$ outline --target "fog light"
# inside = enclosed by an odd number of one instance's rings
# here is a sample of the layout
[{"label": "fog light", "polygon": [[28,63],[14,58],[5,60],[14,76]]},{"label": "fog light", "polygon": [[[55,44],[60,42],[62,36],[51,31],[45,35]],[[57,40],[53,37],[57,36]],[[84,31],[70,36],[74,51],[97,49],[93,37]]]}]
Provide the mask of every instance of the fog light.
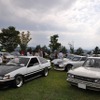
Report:
[{"label": "fog light", "polygon": [[4,79],[10,79],[10,75],[7,75],[2,78]]}]

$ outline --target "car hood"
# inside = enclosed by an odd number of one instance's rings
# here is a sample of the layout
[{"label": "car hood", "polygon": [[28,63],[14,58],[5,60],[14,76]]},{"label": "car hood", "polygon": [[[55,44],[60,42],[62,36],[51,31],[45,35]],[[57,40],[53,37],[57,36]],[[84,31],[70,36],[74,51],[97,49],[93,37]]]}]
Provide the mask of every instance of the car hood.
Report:
[{"label": "car hood", "polygon": [[96,78],[100,78],[100,68],[96,68],[86,67],[80,67],[76,68],[71,70],[70,69],[68,73],[74,74],[75,75],[87,77]]},{"label": "car hood", "polygon": [[13,71],[20,68],[22,67],[15,66],[11,66],[1,65],[0,68],[0,75],[4,75]]},{"label": "car hood", "polygon": [[55,64],[56,63],[60,61],[62,61],[62,59],[55,59],[51,61],[51,62]]},{"label": "car hood", "polygon": [[78,63],[78,61],[77,61],[67,60],[69,61],[65,61],[63,64],[67,65],[65,64],[71,64]]}]

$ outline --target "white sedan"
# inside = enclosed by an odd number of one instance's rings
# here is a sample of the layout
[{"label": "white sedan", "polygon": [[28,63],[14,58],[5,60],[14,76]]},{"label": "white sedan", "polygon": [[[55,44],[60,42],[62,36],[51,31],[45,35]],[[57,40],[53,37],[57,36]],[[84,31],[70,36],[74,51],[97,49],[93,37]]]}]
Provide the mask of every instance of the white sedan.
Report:
[{"label": "white sedan", "polygon": [[100,91],[100,57],[90,57],[84,62],[86,63],[82,64],[84,65],[77,68],[73,69],[67,72],[69,73],[66,75],[68,75],[67,80],[71,85],[74,85],[78,87],[78,88],[87,89],[93,90]]},{"label": "white sedan", "polygon": [[44,58],[37,56],[19,56],[21,57],[17,57],[8,62],[6,65],[0,65],[0,86],[5,85],[11,85],[13,83],[14,86],[17,87],[21,87],[25,81],[27,81],[34,78],[35,75],[35,77],[37,76],[43,74],[41,75],[47,76],[48,74],[48,72],[51,67],[50,60],[48,60]]}]

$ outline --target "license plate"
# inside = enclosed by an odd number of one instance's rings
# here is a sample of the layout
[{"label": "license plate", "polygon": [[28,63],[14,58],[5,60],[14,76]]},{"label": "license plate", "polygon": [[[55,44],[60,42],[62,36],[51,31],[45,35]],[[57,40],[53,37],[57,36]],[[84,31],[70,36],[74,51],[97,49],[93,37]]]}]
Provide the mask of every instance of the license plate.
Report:
[{"label": "license plate", "polygon": [[84,84],[78,83],[78,87],[84,89],[86,89],[86,85]]}]

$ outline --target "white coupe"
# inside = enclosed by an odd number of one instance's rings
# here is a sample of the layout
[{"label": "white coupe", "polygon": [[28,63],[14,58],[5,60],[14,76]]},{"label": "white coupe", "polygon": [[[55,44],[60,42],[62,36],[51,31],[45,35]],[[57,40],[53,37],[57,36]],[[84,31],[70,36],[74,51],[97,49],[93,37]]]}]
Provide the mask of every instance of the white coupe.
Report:
[{"label": "white coupe", "polygon": [[34,78],[34,76],[40,75],[41,74],[45,76],[49,75],[48,74],[48,72],[51,67],[50,60],[48,60],[44,58],[37,56],[19,56],[21,57],[17,57],[8,62],[6,65],[0,65],[0,86],[4,85],[8,85],[10,84],[11,86],[12,82],[14,86],[17,87],[21,87],[25,81],[27,81]]},{"label": "white coupe", "polygon": [[78,67],[82,65],[85,61],[87,57],[83,56],[81,56],[75,55],[72,60],[67,60],[65,59],[57,63],[54,67],[55,70],[65,71],[63,70],[67,71],[74,67]]}]

